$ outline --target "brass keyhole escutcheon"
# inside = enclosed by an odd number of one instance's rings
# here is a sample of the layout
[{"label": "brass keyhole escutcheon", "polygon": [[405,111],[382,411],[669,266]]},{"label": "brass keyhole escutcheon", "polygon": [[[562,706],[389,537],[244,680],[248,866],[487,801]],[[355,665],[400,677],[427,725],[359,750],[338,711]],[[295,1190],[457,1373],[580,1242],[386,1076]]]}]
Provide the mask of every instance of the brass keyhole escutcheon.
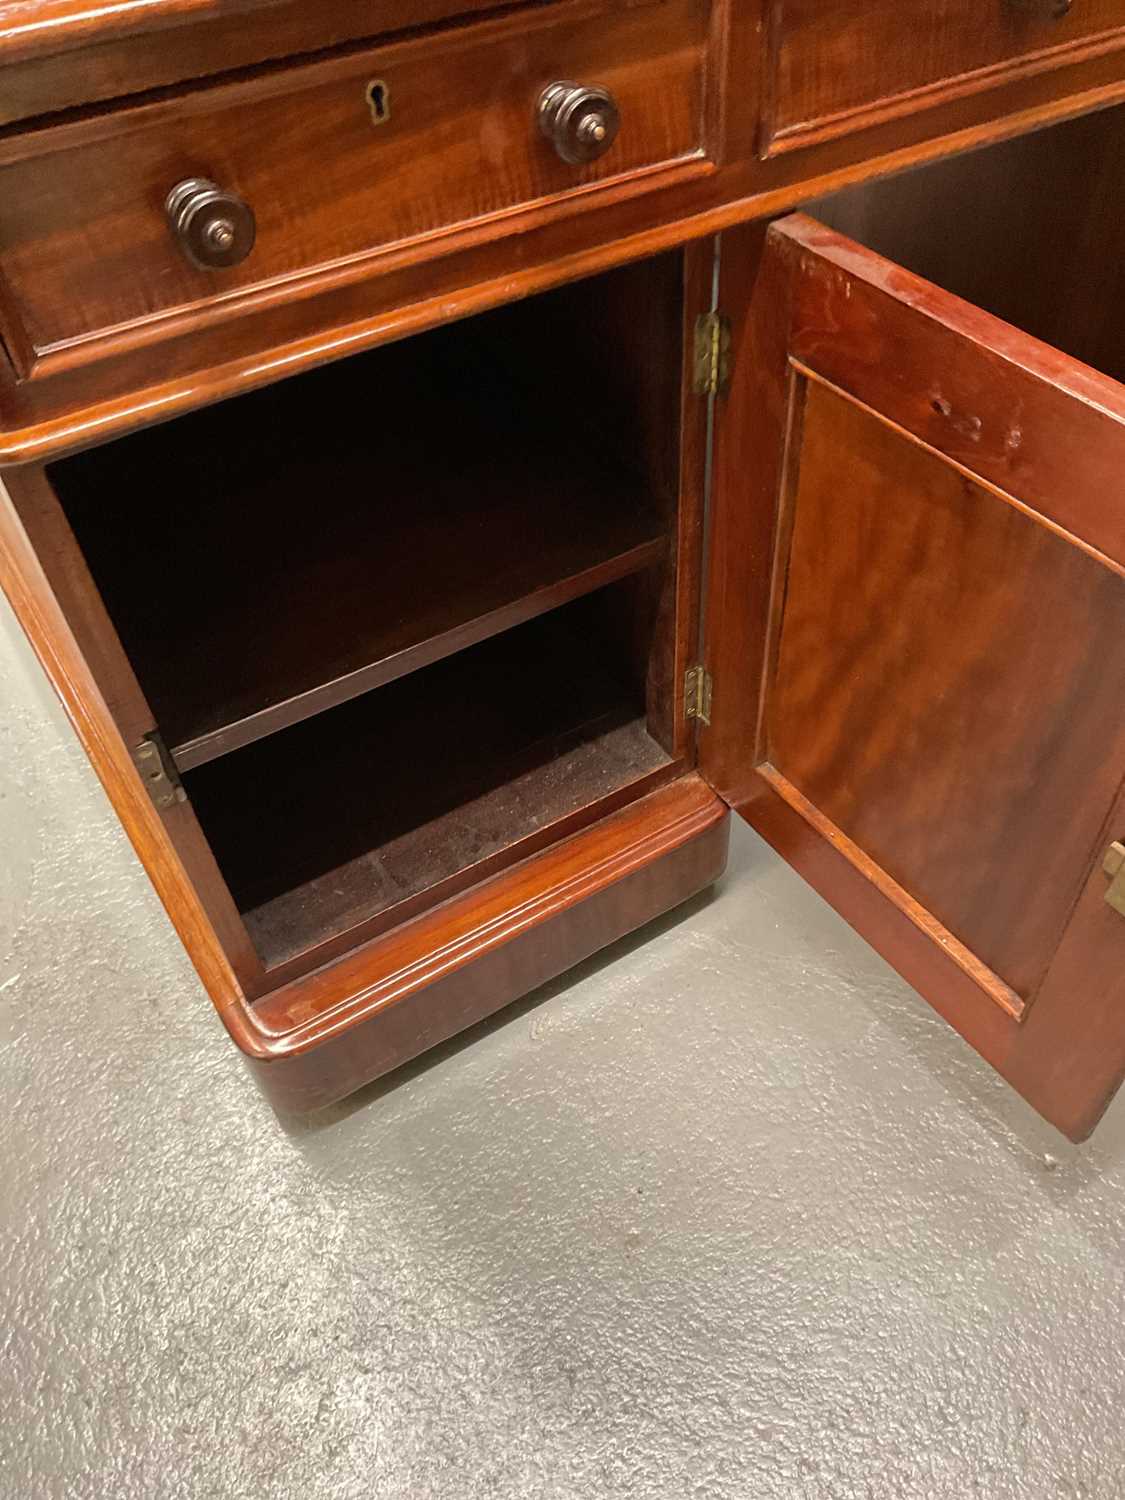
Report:
[{"label": "brass keyhole escutcheon", "polygon": [[1105,897],[1108,904],[1121,915],[1125,916],[1125,843],[1113,842],[1104,856],[1103,869],[1110,878],[1110,884]]},{"label": "brass keyhole escutcheon", "polygon": [[390,118],[390,91],[386,81],[379,79],[370,81],[366,88],[366,97],[372,120],[375,125],[381,125],[387,123]]}]

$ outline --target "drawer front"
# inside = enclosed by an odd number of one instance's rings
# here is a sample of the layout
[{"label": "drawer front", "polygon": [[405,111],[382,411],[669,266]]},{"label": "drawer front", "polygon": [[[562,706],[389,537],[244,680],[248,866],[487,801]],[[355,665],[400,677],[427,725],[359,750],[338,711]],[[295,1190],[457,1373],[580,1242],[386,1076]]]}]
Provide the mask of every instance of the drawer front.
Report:
[{"label": "drawer front", "polygon": [[58,0],[45,0],[56,17],[45,16],[44,0],[9,0],[0,13],[0,66],[5,86],[0,92],[0,125],[120,96],[124,79],[131,94],[269,61],[308,54],[466,15],[481,15],[499,9],[507,0],[379,0],[377,7],[346,0],[221,0],[147,0],[142,4],[108,6],[95,0],[69,0],[70,14],[60,18]]},{"label": "drawer front", "polygon": [[1018,73],[1058,67],[1096,52],[1125,45],[1125,0],[1075,0],[1059,15],[1067,0],[769,0],[770,78],[764,136],[767,154],[807,144],[905,113],[932,102],[1009,80]]},{"label": "drawer front", "polygon": [[[230,316],[248,301],[296,297],[336,278],[361,277],[380,264],[435,253],[430,241],[519,227],[512,211],[568,212],[594,188],[643,189],[659,168],[705,171],[703,128],[709,3],[705,0],[645,0],[637,5],[563,5],[197,93],[12,140],[0,152],[0,266],[8,345],[23,374],[41,375],[210,318]],[[164,207],[170,188],[192,177],[208,179],[244,199],[256,215],[256,240],[246,260],[225,270],[200,270],[190,263],[171,233]],[[620,108],[620,133],[603,157],[578,166],[563,160],[537,124],[536,105],[543,88],[560,79],[604,85]]]}]

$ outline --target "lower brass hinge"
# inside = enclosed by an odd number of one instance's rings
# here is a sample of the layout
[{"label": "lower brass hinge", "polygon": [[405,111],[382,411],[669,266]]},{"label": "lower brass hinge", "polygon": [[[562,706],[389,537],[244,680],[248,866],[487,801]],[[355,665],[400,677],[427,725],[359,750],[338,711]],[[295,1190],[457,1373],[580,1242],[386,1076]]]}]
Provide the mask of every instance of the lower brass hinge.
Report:
[{"label": "lower brass hinge", "polygon": [[178,773],[169,753],[159,733],[154,731],[143,739],[132,750],[132,757],[153,803],[159,809],[166,809],[186,800],[186,795]]},{"label": "lower brass hinge", "polygon": [[1106,901],[1118,913],[1125,916],[1125,843],[1115,841],[1106,852],[1103,864],[1105,874],[1110,877],[1110,884],[1105,894]]},{"label": "lower brass hinge", "polygon": [[711,722],[712,696],[712,678],[702,665],[695,665],[688,669],[685,676],[685,685],[684,698],[686,719],[696,719],[709,726]]},{"label": "lower brass hinge", "polygon": [[729,384],[730,372],[731,328],[729,319],[716,311],[701,315],[696,321],[694,341],[694,371],[693,388],[696,395],[715,396],[725,392]]}]

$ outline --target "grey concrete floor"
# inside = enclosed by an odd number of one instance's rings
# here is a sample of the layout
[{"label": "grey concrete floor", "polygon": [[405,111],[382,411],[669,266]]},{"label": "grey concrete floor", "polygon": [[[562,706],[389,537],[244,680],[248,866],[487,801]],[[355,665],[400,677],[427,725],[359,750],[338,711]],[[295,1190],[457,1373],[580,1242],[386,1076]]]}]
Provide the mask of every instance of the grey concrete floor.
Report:
[{"label": "grey concrete floor", "polygon": [[1033,1116],[788,869],[742,830],[723,887],[426,1061],[312,1123],[279,1122],[244,1073],[9,615],[0,615],[0,1067],[6,1116],[2,1156],[0,1494],[13,1500],[201,1500],[537,1497],[793,1500],[865,1497],[1108,1497],[1125,1495],[1125,1099],[1085,1147],[1073,1149]]}]

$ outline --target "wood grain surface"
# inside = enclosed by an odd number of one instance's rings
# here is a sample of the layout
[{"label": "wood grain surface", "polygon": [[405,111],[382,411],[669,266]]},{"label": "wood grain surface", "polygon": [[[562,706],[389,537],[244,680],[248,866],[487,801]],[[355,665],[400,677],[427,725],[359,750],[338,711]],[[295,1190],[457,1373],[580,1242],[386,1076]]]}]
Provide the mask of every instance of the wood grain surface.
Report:
[{"label": "wood grain surface", "polygon": [[[847,185],[1096,110],[1125,98],[1120,49],[1097,46],[1053,49],[1050,64],[967,75],[922,93],[906,112],[861,111],[847,131],[761,158],[770,64],[762,0],[713,0],[703,39],[701,115],[691,129],[706,155],[624,170],[532,199],[498,213],[503,183],[514,183],[529,136],[525,114],[494,135],[440,142],[452,162],[487,146],[485,180],[498,190],[478,211],[465,182],[407,158],[393,186],[416,236],[321,260],[325,244],[298,243],[280,228],[275,242],[288,270],[262,283],[245,282],[225,296],[155,255],[156,183],[140,248],[127,236],[122,261],[145,256],[144,291],[119,283],[126,326],[96,331],[79,316],[78,343],[57,326],[41,333],[64,342],[40,360],[18,296],[0,284],[0,327],[11,368],[0,382],[0,464],[39,460],[388,340],[722,230]],[[512,45],[528,49],[551,28],[604,31],[604,0],[557,0],[458,27],[458,43],[511,30]],[[113,141],[120,110],[80,113],[4,138],[0,151],[16,173],[23,157],[66,138],[100,151],[100,134]],[[267,66],[229,80],[153,96],[140,112],[205,119],[208,96],[268,89],[271,80],[300,71]],[[25,202],[7,195],[4,208],[32,237],[64,209],[39,201],[33,173]],[[664,14],[687,0],[611,9],[614,27],[633,28],[659,36]],[[112,213],[92,241],[73,225],[79,262],[92,266],[120,230]],[[316,213],[330,228],[328,255],[370,232],[371,220],[361,212],[362,231],[338,221],[326,202]],[[53,266],[27,260],[27,287],[40,275],[55,281],[59,304],[43,302],[46,319],[65,318],[68,289]],[[325,167],[319,161],[303,186],[278,182],[292,224],[311,223],[296,212],[302,192],[314,195]],[[317,138],[324,121],[300,109],[280,123],[280,137]],[[651,95],[652,71],[639,68],[633,81],[642,95],[639,119],[663,117],[668,103]],[[237,129],[217,142],[215,160],[165,164],[222,172],[241,138]],[[171,52],[199,34],[190,24],[167,33]],[[435,206],[455,199],[472,212],[455,223]],[[254,146],[250,172],[270,174],[270,152]],[[365,177],[344,185],[344,197],[375,192]],[[324,6],[326,45],[331,46],[339,11]],[[392,46],[445,48],[437,34]],[[64,72],[97,47],[59,54]],[[137,190],[125,178],[111,186],[114,203]],[[272,6],[256,14],[264,31],[282,11]],[[313,66],[347,69],[338,53]],[[329,178],[335,142],[326,141]],[[417,197],[428,181],[433,201]],[[548,49],[553,66],[564,54]],[[113,311],[103,304],[95,323]],[[269,201],[257,205],[270,221]]]},{"label": "wood grain surface", "polygon": [[765,697],[764,752],[768,763],[1024,1002],[1035,994],[1085,879],[1103,820],[1125,770],[1125,582],[1121,573],[833,389],[811,379],[794,397],[805,407],[790,459],[793,492],[785,499],[784,594]]},{"label": "wood grain surface", "polygon": [[818,0],[767,0],[772,76],[765,134],[770,152],[789,149],[924,107],[934,93],[950,95],[993,87],[1018,73],[1043,71],[1083,56],[1125,48],[1125,0],[1084,0],[1059,16],[1047,5],[1038,11],[1015,0],[934,0],[854,0],[833,4]]},{"label": "wood grain surface", "polygon": [[[751,309],[737,329],[736,370],[715,456],[717,511],[706,649],[722,714],[700,738],[703,774],[1050,1119],[1075,1136],[1091,1128],[1125,1068],[1125,1016],[1110,1040],[1104,949],[1112,940],[1093,901],[1125,778],[1125,728],[1118,710],[1125,684],[1125,566],[1117,460],[1125,419],[1125,391],[1104,377],[799,215],[726,243],[723,275]],[[1072,923],[1094,924],[1101,947],[1082,981]],[[1066,952],[1071,989],[1065,1000],[1053,977]]]},{"label": "wood grain surface", "polygon": [[[198,319],[229,317],[232,303],[265,291],[300,297],[303,281],[339,267],[355,272],[363,258],[470,222],[479,224],[527,204],[560,201],[598,185],[701,156],[709,0],[666,0],[656,7],[563,6],[456,30],[440,38],[428,36],[87,118],[0,142],[0,263],[18,341],[32,351],[31,373],[103,356],[106,342],[153,336],[167,315],[193,308]],[[241,195],[257,216],[257,240],[248,258],[235,268],[209,272],[190,265],[170,233],[162,205],[178,181],[204,176]],[[534,110],[543,87],[558,78],[595,80],[613,91],[624,125],[606,155],[581,167],[563,161],[538,129]],[[387,118],[376,126],[365,93],[374,78],[385,87]]]},{"label": "wood grain surface", "polygon": [[260,1001],[249,1017],[260,1081],[277,1104],[286,1108],[309,1109],[332,1101],[474,1023],[714,882],[726,866],[728,810],[699,777],[690,774],[469,893],[353,953],[346,960]]}]

